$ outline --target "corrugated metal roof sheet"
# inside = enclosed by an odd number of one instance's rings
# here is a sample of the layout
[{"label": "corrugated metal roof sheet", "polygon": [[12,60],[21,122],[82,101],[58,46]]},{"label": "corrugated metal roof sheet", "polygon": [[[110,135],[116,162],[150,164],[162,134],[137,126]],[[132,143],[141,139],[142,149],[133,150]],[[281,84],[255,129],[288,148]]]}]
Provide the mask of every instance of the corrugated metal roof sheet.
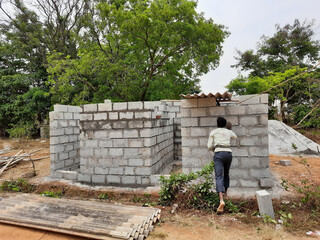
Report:
[{"label": "corrugated metal roof sheet", "polygon": [[215,97],[217,100],[222,101],[231,101],[232,94],[227,92],[225,92],[222,94],[218,92],[216,94],[210,93],[206,94],[204,93],[196,94],[191,94],[183,95],[185,94],[180,94],[180,98],[181,97],[188,99],[203,98],[211,98]]}]

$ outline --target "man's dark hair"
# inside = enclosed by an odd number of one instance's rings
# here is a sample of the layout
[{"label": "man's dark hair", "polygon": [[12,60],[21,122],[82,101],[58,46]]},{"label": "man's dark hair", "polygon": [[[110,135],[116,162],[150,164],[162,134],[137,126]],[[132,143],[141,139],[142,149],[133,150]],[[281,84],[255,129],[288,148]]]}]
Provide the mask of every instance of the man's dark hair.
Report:
[{"label": "man's dark hair", "polygon": [[224,128],[225,127],[227,123],[226,119],[222,117],[218,117],[217,122],[218,129],[219,128]]}]

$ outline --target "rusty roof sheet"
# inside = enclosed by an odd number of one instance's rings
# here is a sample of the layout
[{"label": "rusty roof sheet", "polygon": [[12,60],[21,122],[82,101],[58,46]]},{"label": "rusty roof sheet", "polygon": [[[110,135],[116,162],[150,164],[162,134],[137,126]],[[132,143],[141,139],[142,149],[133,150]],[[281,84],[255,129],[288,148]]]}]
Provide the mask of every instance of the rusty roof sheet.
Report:
[{"label": "rusty roof sheet", "polygon": [[231,101],[232,94],[227,92],[225,92],[222,94],[218,92],[216,94],[210,93],[207,94],[203,93],[196,94],[191,94],[183,95],[185,94],[180,94],[180,98],[181,97],[188,99],[203,98],[211,98],[215,97],[217,100],[222,101]]}]

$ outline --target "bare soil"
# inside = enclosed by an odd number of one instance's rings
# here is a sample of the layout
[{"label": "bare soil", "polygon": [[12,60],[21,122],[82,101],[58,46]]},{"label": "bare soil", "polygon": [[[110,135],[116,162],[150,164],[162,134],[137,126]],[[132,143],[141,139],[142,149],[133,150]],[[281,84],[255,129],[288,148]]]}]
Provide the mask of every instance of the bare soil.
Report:
[{"label": "bare soil", "polygon": [[[286,199],[291,203],[286,207],[280,202],[284,199],[274,200],[274,205],[275,211],[280,211],[288,207],[294,216],[290,226],[276,231],[274,224],[264,224],[263,220],[251,215],[258,210],[254,199],[245,203],[237,214],[226,214],[219,216],[213,213],[206,213],[202,211],[179,209],[173,214],[171,214],[172,207],[168,207],[154,206],[162,209],[162,219],[157,225],[151,234],[147,239],[179,240],[194,239],[192,240],[215,239],[263,239],[267,240],[278,239],[317,239],[317,236],[307,236],[305,232],[320,230],[319,217],[312,217],[310,210],[303,206],[298,208],[292,206],[298,206],[300,199],[299,194],[291,190],[294,195]],[[58,192],[62,192],[64,197],[85,200],[103,201],[98,199],[99,194],[107,192],[104,190],[95,190],[91,188],[84,188],[60,182],[43,182],[39,180],[50,174],[50,161],[48,157],[47,159],[35,161],[36,176],[33,176],[33,169],[30,162],[21,162],[15,167],[4,172],[0,177],[3,180],[15,180],[21,178],[27,179],[29,182],[37,185],[34,194],[39,194],[45,191]],[[302,179],[320,185],[320,157],[281,156],[270,155],[270,168],[272,172],[279,179],[285,179],[297,185],[301,184]],[[0,224],[0,240],[46,240],[67,239],[65,240],[86,239],[68,235],[4,224]],[[49,156],[49,140],[42,142],[39,140],[17,141],[0,139],[0,149],[10,146],[13,150],[8,155],[12,155],[22,149],[27,153],[40,148],[45,148],[37,153],[33,158],[37,158],[45,156]],[[156,202],[158,198],[157,192],[152,193],[147,199],[143,192],[128,192],[124,191],[110,190],[108,193],[112,202],[121,202],[125,204],[137,204],[141,205],[144,203]],[[292,166],[282,166],[277,163],[282,159],[287,159],[291,160]],[[0,192],[0,196],[6,197],[16,193]]]}]

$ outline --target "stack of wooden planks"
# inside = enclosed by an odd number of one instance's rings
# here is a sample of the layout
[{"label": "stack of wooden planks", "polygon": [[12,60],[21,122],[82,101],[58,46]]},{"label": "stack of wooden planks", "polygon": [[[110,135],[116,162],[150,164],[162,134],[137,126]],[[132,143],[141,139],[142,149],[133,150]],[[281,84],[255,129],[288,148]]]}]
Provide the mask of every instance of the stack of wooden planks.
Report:
[{"label": "stack of wooden planks", "polygon": [[[23,150],[18,151],[15,155],[11,156],[1,156],[0,159],[0,176],[4,171],[16,166],[19,162],[24,161],[31,161],[33,165],[33,161],[42,159],[49,158],[49,156],[47,156],[39,158],[33,158],[31,157],[35,155],[35,153],[40,151],[44,149],[43,148],[27,153],[23,153],[22,154]],[[0,155],[5,154],[10,152],[10,150],[2,149],[4,150],[0,150]]]},{"label": "stack of wooden planks", "polygon": [[47,230],[79,236],[105,240],[118,239],[141,240],[145,239],[153,229],[154,224],[159,220],[161,210],[154,208],[114,204],[102,202],[73,200],[66,199],[48,198],[36,195],[23,194],[8,198],[3,198],[0,202],[0,222],[22,226]]}]

